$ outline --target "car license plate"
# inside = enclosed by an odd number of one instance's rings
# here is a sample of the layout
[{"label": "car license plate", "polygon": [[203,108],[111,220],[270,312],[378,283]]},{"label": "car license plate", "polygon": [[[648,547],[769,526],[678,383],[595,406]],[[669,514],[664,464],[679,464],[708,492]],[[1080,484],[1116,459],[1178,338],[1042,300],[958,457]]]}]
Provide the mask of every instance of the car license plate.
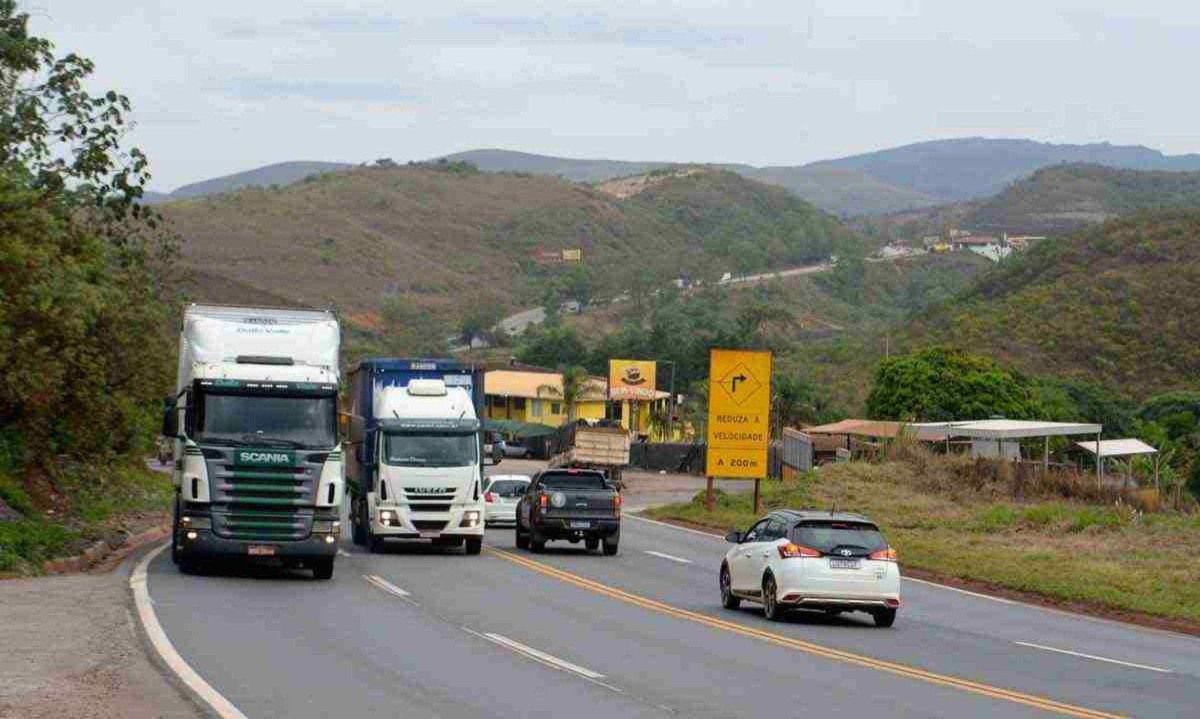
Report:
[{"label": "car license plate", "polygon": [[419,534],[420,538],[427,539],[435,539],[441,536],[439,532],[420,532]]},{"label": "car license plate", "polygon": [[861,569],[861,560],[857,559],[852,559],[830,558],[829,563],[831,569]]},{"label": "car license plate", "polygon": [[591,522],[587,521],[571,521],[569,524],[570,527],[574,529],[587,529],[591,528]]},{"label": "car license plate", "polygon": [[248,556],[273,556],[277,553],[277,548],[273,546],[261,545],[249,545],[247,549]]}]

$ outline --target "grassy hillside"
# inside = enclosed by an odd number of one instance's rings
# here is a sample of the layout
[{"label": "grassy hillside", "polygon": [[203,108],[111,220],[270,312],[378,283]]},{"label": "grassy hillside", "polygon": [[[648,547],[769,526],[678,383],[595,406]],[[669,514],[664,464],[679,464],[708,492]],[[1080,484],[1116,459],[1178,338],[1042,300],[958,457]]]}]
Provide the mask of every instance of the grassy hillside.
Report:
[{"label": "grassy hillside", "polygon": [[1106,143],[1083,145],[1058,145],[1018,139],[995,139],[978,137],[924,142],[818,163],[823,166],[862,171],[882,182],[902,187],[949,201],[973,199],[998,193],[1010,183],[1046,166],[1067,163],[1090,163],[1114,167],[1147,170],[1200,170],[1200,155],[1167,156],[1158,151],[1139,146],[1116,146]]},{"label": "grassy hillside", "polygon": [[1112,217],[1147,209],[1200,207],[1200,172],[1141,171],[1110,168],[1096,165],[1078,164],[1041,169],[1030,178],[1014,184],[995,197],[981,202],[966,217],[966,226],[984,230],[1054,234],[1101,222]]},{"label": "grassy hillside", "polygon": [[1141,214],[1117,220],[1058,241],[1041,243],[983,277],[973,292],[936,310],[907,329],[909,344],[949,343],[989,354],[1030,373],[1100,381],[1138,397],[1193,385],[1200,369],[1200,326],[1190,319],[1200,314],[1200,231],[1200,211],[1180,210]]},{"label": "grassy hillside", "polygon": [[301,304],[334,303],[353,312],[374,312],[388,295],[399,295],[446,318],[481,300],[512,308],[540,303],[545,278],[562,269],[538,267],[530,258],[536,249],[581,248],[595,293],[626,290],[631,274],[663,284],[683,270],[702,276],[742,267],[751,271],[827,257],[835,243],[851,235],[836,220],[782,190],[720,171],[705,171],[656,183],[652,189],[623,201],[586,186],[547,177],[481,173],[463,162],[440,166],[374,167],[316,176],[284,189],[251,189],[165,205],[163,210],[183,237],[183,264],[195,298],[218,301],[232,294],[258,293]]}]

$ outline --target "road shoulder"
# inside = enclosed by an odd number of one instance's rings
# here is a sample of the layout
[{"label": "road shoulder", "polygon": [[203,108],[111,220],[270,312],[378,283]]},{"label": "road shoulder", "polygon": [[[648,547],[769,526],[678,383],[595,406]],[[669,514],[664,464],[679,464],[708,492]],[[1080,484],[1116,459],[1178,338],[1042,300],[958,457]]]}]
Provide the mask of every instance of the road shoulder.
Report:
[{"label": "road shoulder", "polygon": [[10,661],[0,662],[0,717],[16,719],[192,719],[203,715],[149,659],[131,605],[127,581],[134,562],[128,561],[109,572],[0,581],[0,643]]}]

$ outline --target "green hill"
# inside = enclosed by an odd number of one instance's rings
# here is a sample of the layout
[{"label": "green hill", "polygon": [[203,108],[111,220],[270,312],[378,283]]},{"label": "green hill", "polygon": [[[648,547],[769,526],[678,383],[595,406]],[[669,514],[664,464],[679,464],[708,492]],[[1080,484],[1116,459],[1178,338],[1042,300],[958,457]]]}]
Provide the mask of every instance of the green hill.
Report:
[{"label": "green hill", "polygon": [[1077,164],[1046,168],[1038,171],[1028,179],[1015,183],[997,196],[979,203],[966,219],[966,226],[981,230],[1055,234],[1145,209],[1182,208],[1200,207],[1200,172],[1146,171],[1119,169],[1087,164]]},{"label": "green hill", "polygon": [[686,176],[662,176],[640,193],[622,199],[594,188],[548,177],[482,173],[464,162],[438,166],[372,167],[315,176],[292,186],[273,189],[256,188],[164,205],[162,210],[183,237],[184,285],[195,298],[213,301],[261,301],[265,296],[303,305],[333,303],[354,313],[370,315],[391,295],[399,295],[447,319],[482,300],[513,309],[539,304],[546,280],[565,268],[538,264],[533,258],[537,251],[582,247],[585,271],[596,295],[627,290],[633,275],[646,282],[664,284],[684,272],[696,278],[739,269],[750,271],[797,264],[827,257],[839,241],[852,235],[836,220],[783,190],[719,170],[694,171]]},{"label": "green hill", "polygon": [[1029,373],[1102,382],[1138,398],[1176,388],[1194,386],[1200,369],[1200,325],[1193,321],[1200,309],[1200,210],[1178,210],[1141,214],[1109,222],[1058,241],[1042,242],[983,276],[973,290],[911,324],[906,333],[909,346],[946,343],[990,355]]}]

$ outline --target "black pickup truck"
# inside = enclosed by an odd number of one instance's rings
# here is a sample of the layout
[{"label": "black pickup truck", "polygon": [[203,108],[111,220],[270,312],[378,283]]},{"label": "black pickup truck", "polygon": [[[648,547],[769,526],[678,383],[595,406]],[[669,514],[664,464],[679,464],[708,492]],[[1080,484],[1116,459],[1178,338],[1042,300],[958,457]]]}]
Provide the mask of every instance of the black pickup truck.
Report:
[{"label": "black pickup truck", "polygon": [[516,507],[517,518],[515,543],[517,548],[541,552],[549,540],[565,540],[576,543],[582,540],[589,551],[594,551],[603,545],[603,553],[608,556],[617,555],[619,546],[621,496],[607,480],[603,472],[583,469],[548,469],[536,474]]}]

